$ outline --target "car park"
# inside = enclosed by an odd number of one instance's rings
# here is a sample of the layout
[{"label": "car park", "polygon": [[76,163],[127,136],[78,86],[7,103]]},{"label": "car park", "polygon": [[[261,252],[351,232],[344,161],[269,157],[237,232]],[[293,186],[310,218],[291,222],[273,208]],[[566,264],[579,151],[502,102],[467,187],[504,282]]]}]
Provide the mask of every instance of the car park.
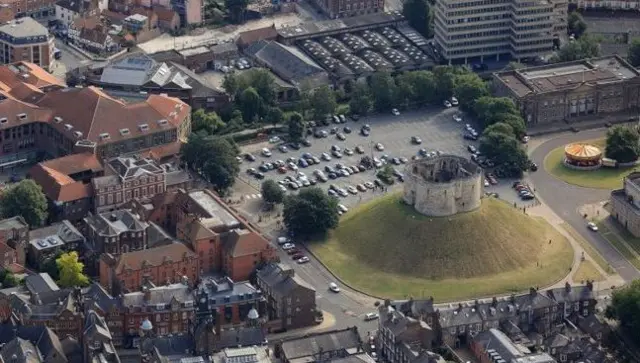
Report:
[{"label": "car park", "polygon": [[325,152],[324,151],[321,155],[321,159],[325,161],[331,161],[332,159],[330,155]]},{"label": "car park", "polygon": [[359,154],[363,154],[365,152],[363,147],[361,145],[357,145],[355,148],[355,151]]},{"label": "car park", "polygon": [[332,127],[330,130],[330,134],[334,135],[335,134],[338,132],[338,128],[336,127]]},{"label": "car park", "polygon": [[254,174],[253,175],[256,179],[261,180],[265,178],[265,174],[261,172],[257,172]]},{"label": "car park", "polygon": [[347,191],[344,189],[341,188],[337,190],[337,193],[342,197],[347,197],[349,195]]},{"label": "car park", "polygon": [[346,126],[343,128],[343,132],[347,134],[350,134],[352,131],[350,127]]},{"label": "car park", "polygon": [[361,135],[366,137],[370,135],[370,131],[366,129],[362,128],[360,131],[360,133]]},{"label": "car park", "polygon": [[280,152],[285,153],[289,152],[288,151],[288,149],[286,145],[280,145],[278,148]]},{"label": "car park", "polygon": [[346,140],[346,136],[342,133],[340,132],[336,134],[336,137],[337,139],[342,141]]},{"label": "car park", "polygon": [[307,139],[303,139],[300,143],[306,147],[308,147],[312,146],[311,142]]},{"label": "car park", "polygon": [[300,149],[300,145],[298,143],[292,142],[288,144],[288,147],[293,150],[298,150]]},{"label": "car park", "polygon": [[364,183],[365,187],[367,187],[369,189],[374,189],[375,185],[371,182],[368,181]]},{"label": "car park", "polygon": [[335,150],[331,152],[334,157],[339,159],[342,158],[342,153],[339,151]]},{"label": "car park", "polygon": [[363,192],[367,191],[367,189],[363,184],[359,184],[355,187],[359,190],[357,191]]},{"label": "car park", "polygon": [[345,155],[346,155],[350,156],[354,154],[353,150],[352,150],[349,148],[345,148],[343,151]]},{"label": "car park", "polygon": [[248,162],[252,162],[256,161],[256,160],[255,156],[251,155],[253,154],[247,153],[245,154],[244,155],[245,160],[250,161]]}]

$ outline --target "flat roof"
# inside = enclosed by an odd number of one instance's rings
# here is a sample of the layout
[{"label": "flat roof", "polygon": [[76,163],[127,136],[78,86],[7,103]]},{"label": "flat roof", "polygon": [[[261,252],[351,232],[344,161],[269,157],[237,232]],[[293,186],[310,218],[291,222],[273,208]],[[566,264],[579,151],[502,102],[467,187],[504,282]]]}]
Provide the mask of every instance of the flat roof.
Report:
[{"label": "flat roof", "polygon": [[593,59],[527,68],[518,70],[495,73],[495,77],[502,81],[507,87],[519,97],[523,97],[529,94],[539,94],[575,88],[583,84],[603,84],[622,81],[637,77],[640,73],[617,55]]},{"label": "flat roof", "polygon": [[211,52],[211,50],[205,46],[198,46],[200,47],[190,48],[177,51],[180,55],[185,56],[190,56],[194,55],[205,54],[209,52]]},{"label": "flat roof", "polygon": [[224,225],[231,228],[233,228],[241,225],[236,217],[229,212],[215,199],[210,195],[204,191],[194,191],[189,193],[190,198],[209,214],[209,218],[204,218],[200,221],[208,228],[219,225]]},{"label": "flat roof", "polygon": [[42,36],[47,37],[49,33],[48,32],[47,28],[42,25],[32,18],[30,17],[24,17],[22,18],[13,20],[4,25],[0,26],[0,32],[4,33],[8,35],[16,38],[35,37]]},{"label": "flat roof", "polygon": [[347,30],[351,28],[366,26],[370,25],[374,26],[378,24],[382,25],[386,23],[400,21],[405,19],[403,15],[399,12],[384,12],[380,13],[370,14],[348,18],[314,22],[309,22],[291,27],[285,27],[278,29],[278,35],[284,38],[292,38],[311,35],[330,31]]}]

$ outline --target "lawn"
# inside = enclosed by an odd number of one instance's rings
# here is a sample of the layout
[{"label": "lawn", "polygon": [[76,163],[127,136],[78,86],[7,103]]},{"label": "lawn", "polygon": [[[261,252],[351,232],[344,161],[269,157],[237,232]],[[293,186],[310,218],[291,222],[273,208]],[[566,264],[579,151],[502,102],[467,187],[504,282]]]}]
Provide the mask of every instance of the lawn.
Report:
[{"label": "lawn", "polygon": [[[563,162],[564,158],[564,145],[551,151],[544,159],[544,166],[545,170],[555,177],[568,183],[584,187],[602,189],[618,189],[622,187],[622,180],[629,172],[640,170],[638,166],[630,168],[609,168],[603,167],[597,170],[591,171],[582,171],[570,169],[564,166]],[[605,143],[605,139],[597,139],[584,141],[585,143],[589,143],[601,147],[604,151]]]},{"label": "lawn", "polygon": [[573,274],[573,279],[574,283],[581,283],[584,281],[591,280],[596,281],[600,281],[604,280],[604,276],[598,271],[593,263],[588,260],[584,260],[586,261],[581,261],[574,275]]},{"label": "lawn", "polygon": [[573,253],[567,240],[543,220],[532,218],[495,199],[484,199],[481,209],[451,217],[437,218],[416,214],[412,207],[401,204],[399,194],[391,194],[354,209],[343,217],[338,228],[332,232],[327,240],[310,244],[311,249],[334,273],[351,286],[375,296],[393,298],[432,296],[438,301],[442,302],[523,291],[532,286],[546,286],[566,276],[571,265]]},{"label": "lawn", "polygon": [[599,233],[615,247],[619,252],[621,254],[632,264],[637,268],[640,269],[640,258],[629,249],[626,244],[622,241],[617,233],[612,232],[606,224],[602,220],[596,224],[599,229]]},{"label": "lawn", "polygon": [[562,222],[561,227],[577,242],[578,242],[585,251],[591,258],[595,262],[606,272],[609,274],[613,274],[615,272],[613,269],[606,261],[599,252],[576,231],[570,226],[566,223]]}]

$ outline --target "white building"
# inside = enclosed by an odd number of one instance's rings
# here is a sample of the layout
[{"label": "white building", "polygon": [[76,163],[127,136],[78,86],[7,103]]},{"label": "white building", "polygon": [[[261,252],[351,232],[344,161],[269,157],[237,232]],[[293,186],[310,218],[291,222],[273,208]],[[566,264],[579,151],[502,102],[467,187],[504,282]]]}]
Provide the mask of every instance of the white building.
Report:
[{"label": "white building", "polygon": [[500,60],[508,59],[525,60],[547,54],[552,51],[554,38],[566,30],[567,8],[567,0],[471,0],[467,1],[449,0],[436,0],[434,28],[436,47],[443,57],[451,62],[484,62],[485,58]]},{"label": "white building", "polygon": [[620,9],[623,10],[640,9],[640,1],[636,0],[619,0],[571,0],[570,3],[575,4],[578,8],[583,9],[607,9],[616,10]]},{"label": "white building", "polygon": [[108,0],[60,0],[55,5],[55,19],[61,23],[68,27],[72,24],[74,20],[80,18],[99,15],[101,11],[108,8]]}]

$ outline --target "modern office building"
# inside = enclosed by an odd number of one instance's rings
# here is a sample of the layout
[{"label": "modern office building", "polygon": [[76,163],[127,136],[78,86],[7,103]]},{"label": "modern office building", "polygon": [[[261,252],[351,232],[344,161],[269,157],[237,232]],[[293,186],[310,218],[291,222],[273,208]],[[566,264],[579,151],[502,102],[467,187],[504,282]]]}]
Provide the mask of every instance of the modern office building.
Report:
[{"label": "modern office building", "polygon": [[49,34],[48,29],[35,20],[29,17],[14,20],[4,25],[0,26],[0,62],[3,64],[13,63],[22,61],[36,64],[46,70],[52,70],[53,59],[54,39]]},{"label": "modern office building", "polygon": [[553,50],[554,42],[566,28],[567,0],[471,0],[467,1],[437,0],[435,7],[435,47],[442,57],[452,63],[464,63],[511,59],[522,61],[531,60],[549,53]]}]

